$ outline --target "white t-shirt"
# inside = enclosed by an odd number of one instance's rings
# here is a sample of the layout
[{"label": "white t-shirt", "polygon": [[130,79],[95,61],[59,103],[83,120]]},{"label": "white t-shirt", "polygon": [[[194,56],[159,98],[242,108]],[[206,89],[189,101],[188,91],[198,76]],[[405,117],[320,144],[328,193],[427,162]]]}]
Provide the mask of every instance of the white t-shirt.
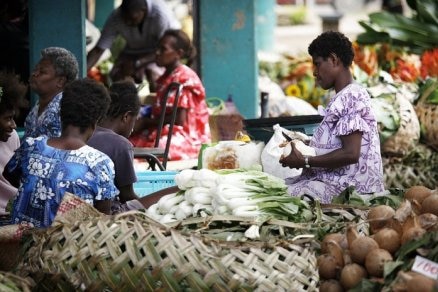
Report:
[{"label": "white t-shirt", "polygon": [[17,189],[10,184],[3,176],[3,172],[6,165],[10,159],[13,155],[15,150],[19,148],[20,142],[19,137],[16,131],[14,130],[10,138],[5,142],[0,142],[0,215],[5,215],[6,213],[5,208],[8,202],[11,198],[17,194]]}]

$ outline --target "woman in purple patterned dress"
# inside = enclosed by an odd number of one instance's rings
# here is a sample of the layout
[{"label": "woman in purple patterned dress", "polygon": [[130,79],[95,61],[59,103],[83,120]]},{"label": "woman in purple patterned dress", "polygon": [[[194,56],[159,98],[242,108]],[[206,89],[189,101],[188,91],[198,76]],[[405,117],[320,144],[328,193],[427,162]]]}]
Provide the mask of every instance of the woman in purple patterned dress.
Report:
[{"label": "woman in purple patterned dress", "polygon": [[354,55],[351,42],[342,33],[329,31],[321,34],[309,45],[308,52],[312,56],[314,67],[314,75],[318,84],[325,89],[334,88],[336,94],[331,99],[326,109],[319,108],[319,113],[325,117],[315,132],[310,142],[310,146],[316,149],[316,156],[303,156],[295,147],[289,156],[283,158],[279,161],[284,167],[297,168],[304,168],[300,176],[286,179],[290,195],[298,196],[308,194],[324,203],[330,203],[333,197],[338,195],[349,186],[354,186],[357,191],[362,194],[384,191],[382,161],[380,151],[380,142],[376,119],[371,109],[370,96],[362,86],[355,84],[349,68],[352,62]]}]

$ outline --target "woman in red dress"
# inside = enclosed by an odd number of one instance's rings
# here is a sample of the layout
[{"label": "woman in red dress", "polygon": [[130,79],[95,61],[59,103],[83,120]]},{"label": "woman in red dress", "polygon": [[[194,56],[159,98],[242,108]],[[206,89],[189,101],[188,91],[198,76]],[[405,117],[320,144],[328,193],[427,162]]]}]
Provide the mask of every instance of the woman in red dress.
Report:
[{"label": "woman in red dress", "polygon": [[[209,116],[205,96],[205,90],[197,74],[190,68],[182,63],[184,59],[191,60],[195,54],[195,50],[187,34],[180,30],[167,30],[161,38],[156,54],[156,63],[160,66],[164,67],[166,71],[157,81],[157,88],[155,101],[152,106],[150,115],[143,116],[138,119],[135,125],[133,134],[130,139],[135,147],[153,147],[155,141],[158,122],[161,110],[161,101],[166,93],[166,89],[173,81],[182,84],[182,88],[178,102],[176,119],[171,140],[171,144],[169,154],[169,160],[179,160],[197,158],[202,144],[210,142],[210,131],[208,121]],[[166,105],[166,110],[165,125],[170,119],[174,98],[171,94],[168,99]],[[165,148],[169,126],[168,124],[163,127],[161,135],[159,147]]]}]

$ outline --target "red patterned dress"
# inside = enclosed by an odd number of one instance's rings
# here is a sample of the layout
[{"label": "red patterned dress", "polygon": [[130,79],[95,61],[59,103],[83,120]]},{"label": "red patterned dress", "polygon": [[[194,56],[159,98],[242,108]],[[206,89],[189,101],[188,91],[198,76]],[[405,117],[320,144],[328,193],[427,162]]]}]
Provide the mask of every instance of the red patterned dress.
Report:
[{"label": "red patterned dress", "polygon": [[[162,75],[157,81],[157,90],[156,99],[152,107],[152,118],[158,119],[161,111],[161,100],[165,95],[167,87],[173,82],[177,82],[183,85],[178,103],[178,107],[187,109],[187,119],[183,125],[174,125],[169,154],[169,160],[180,160],[197,158],[202,144],[210,142],[210,130],[208,122],[209,116],[205,99],[205,90],[198,76],[192,69],[185,65],[180,65],[169,74]],[[156,135],[156,126],[148,129],[144,133],[136,135],[130,137],[130,141],[137,147],[153,147]],[[166,144],[169,125],[165,125],[162,131],[159,146],[164,148]],[[171,114],[174,96],[169,96],[166,106],[167,114]]]}]

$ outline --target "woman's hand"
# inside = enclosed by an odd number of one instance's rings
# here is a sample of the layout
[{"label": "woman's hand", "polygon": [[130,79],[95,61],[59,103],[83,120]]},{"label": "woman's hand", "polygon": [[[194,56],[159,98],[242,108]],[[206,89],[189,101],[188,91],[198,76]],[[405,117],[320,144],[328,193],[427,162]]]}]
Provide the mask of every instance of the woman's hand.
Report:
[{"label": "woman's hand", "polygon": [[303,168],[305,163],[304,161],[304,157],[300,151],[295,147],[294,143],[290,143],[292,148],[291,153],[287,156],[285,156],[279,160],[280,164],[284,167],[295,168]]}]

